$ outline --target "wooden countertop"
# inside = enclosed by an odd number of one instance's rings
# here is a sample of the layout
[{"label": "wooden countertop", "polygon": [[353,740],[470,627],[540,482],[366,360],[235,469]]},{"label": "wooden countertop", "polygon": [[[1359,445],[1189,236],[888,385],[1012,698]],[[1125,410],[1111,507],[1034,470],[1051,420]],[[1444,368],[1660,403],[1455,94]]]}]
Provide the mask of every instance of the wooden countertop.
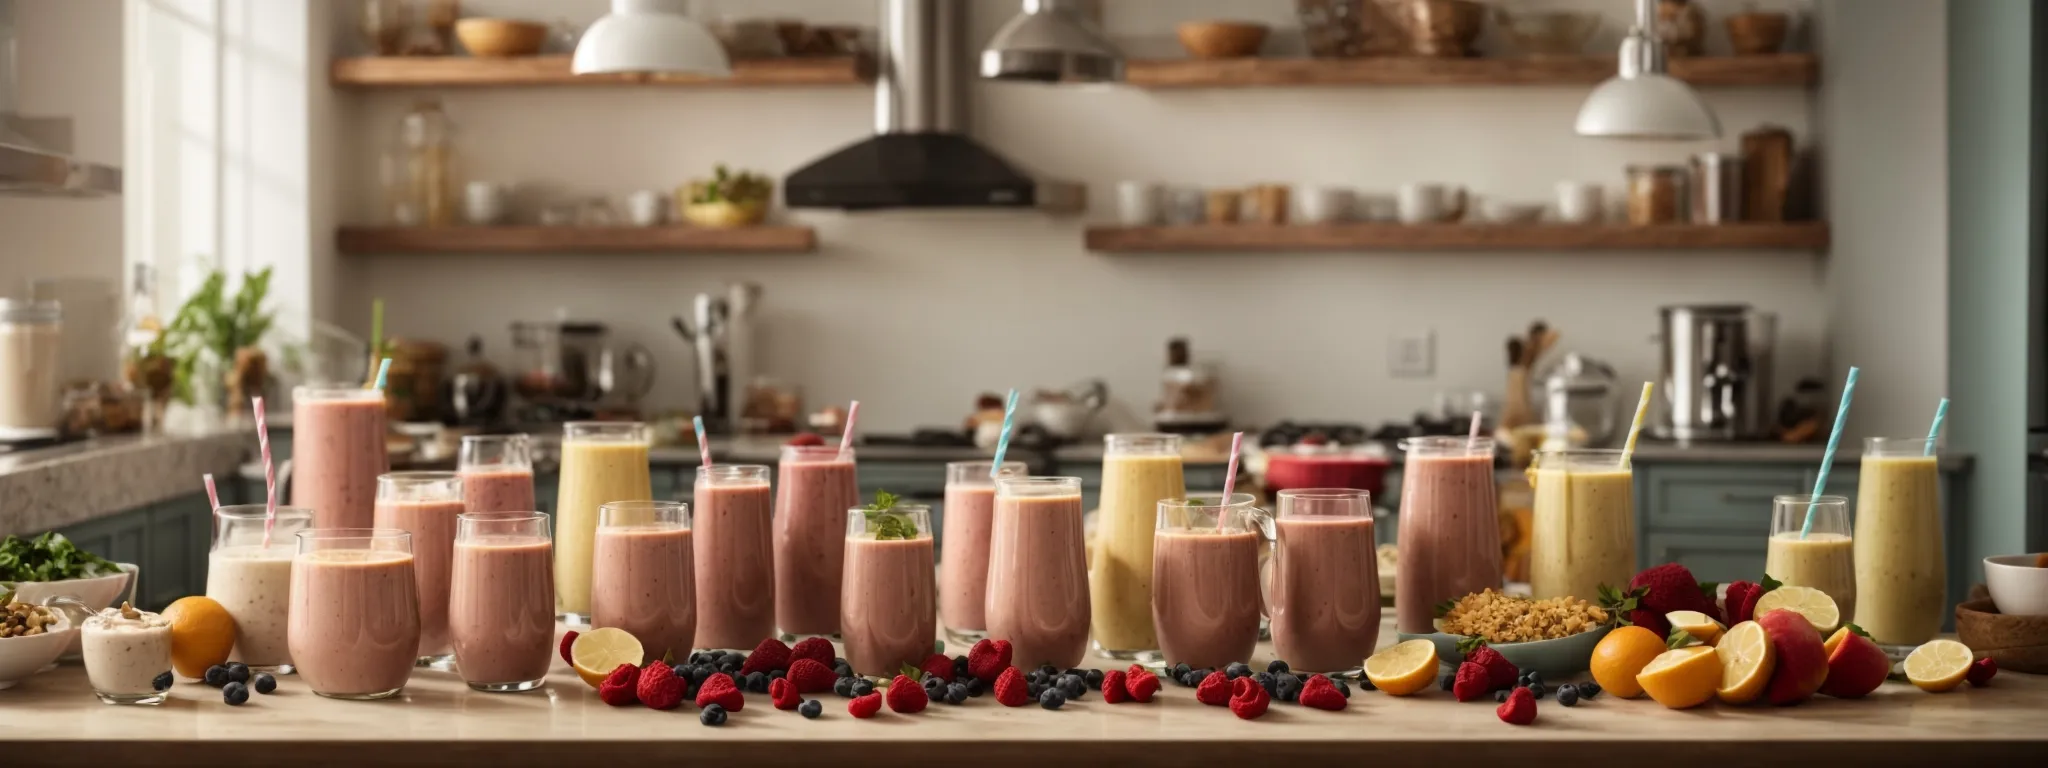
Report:
[{"label": "wooden countertop", "polygon": [[[318,762],[404,765],[490,764],[604,768],[630,761],[680,760],[787,765],[1030,765],[1286,765],[1296,759],[1374,762],[1547,765],[1537,761],[1623,759],[1639,765],[1682,766],[1964,764],[1978,759],[2023,758],[2014,764],[2037,764],[2048,752],[2040,714],[2048,709],[2048,678],[2002,671],[1989,688],[1930,694],[1894,681],[1860,702],[1820,697],[1792,708],[1707,706],[1689,711],[1669,711],[1652,702],[1607,696],[1568,709],[1546,697],[1533,727],[1510,726],[1497,720],[1491,700],[1461,704],[1434,688],[1406,699],[1355,690],[1346,711],[1329,713],[1276,702],[1262,719],[1248,722],[1195,701],[1191,690],[1169,683],[1154,703],[1106,705],[1096,691],[1058,711],[1002,707],[988,695],[958,707],[936,703],[918,716],[884,712],[864,722],[847,715],[844,699],[823,693],[824,715],[816,721],[773,709],[765,695],[749,694],[745,708],[720,729],[700,726],[693,705],[667,712],[606,706],[559,661],[545,689],[521,694],[472,693],[453,674],[419,670],[401,697],[376,703],[316,698],[297,677],[282,677],[279,692],[231,709],[215,690],[196,683],[177,685],[172,702],[154,708],[101,705],[90,693],[82,668],[71,663],[0,693],[0,755],[29,757],[29,763],[266,765]],[[1262,644],[1256,659],[1271,659],[1271,648]]]}]

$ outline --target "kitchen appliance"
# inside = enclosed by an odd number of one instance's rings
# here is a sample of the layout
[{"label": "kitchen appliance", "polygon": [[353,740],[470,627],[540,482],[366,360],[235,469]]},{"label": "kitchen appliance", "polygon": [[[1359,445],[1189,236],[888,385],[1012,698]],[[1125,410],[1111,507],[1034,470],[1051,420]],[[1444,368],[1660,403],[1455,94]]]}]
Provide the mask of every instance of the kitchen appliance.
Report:
[{"label": "kitchen appliance", "polygon": [[591,414],[601,410],[634,411],[639,399],[652,388],[654,372],[652,357],[646,348],[637,344],[621,348],[611,345],[608,326],[597,322],[560,319],[550,322],[515,322],[512,327],[515,348],[520,352],[522,368],[515,381],[515,389],[528,403],[559,411],[557,418]]},{"label": "kitchen appliance", "polygon": [[1221,411],[1219,400],[1220,383],[1212,366],[1192,361],[1189,340],[1177,337],[1169,340],[1167,347],[1167,364],[1162,371],[1160,397],[1154,412],[1155,427],[1161,431],[1179,434],[1195,434],[1218,431],[1229,425],[1229,416]]},{"label": "kitchen appliance", "polygon": [[121,170],[110,166],[72,158],[72,126],[69,117],[31,117],[17,114],[17,64],[15,54],[14,0],[0,0],[0,195],[47,197],[97,197],[121,193],[123,180]]},{"label": "kitchen appliance", "polygon": [[1660,312],[1661,368],[1661,397],[1656,400],[1663,410],[1654,423],[1653,435],[1680,441],[1722,441],[1765,437],[1772,418],[1771,376],[1777,316],[1757,311],[1747,305],[1662,306]]},{"label": "kitchen appliance", "polygon": [[1609,364],[1570,351],[1549,367],[1539,379],[1540,390],[1537,394],[1544,406],[1544,422],[1547,440],[1562,440],[1569,444],[1558,447],[1602,447],[1610,444],[1618,432],[1620,399],[1617,395],[1617,374]]},{"label": "kitchen appliance", "polygon": [[1690,223],[1699,224],[1727,224],[1743,221],[1743,184],[1744,158],[1738,154],[1723,152],[1706,152],[1693,155],[1690,162],[1689,182]]},{"label": "kitchen appliance", "polygon": [[693,298],[691,319],[674,317],[672,326],[693,348],[700,402],[698,412],[710,432],[740,433],[740,420],[745,411],[744,388],[755,379],[754,315],[762,294],[761,285],[750,283],[736,283],[726,286],[719,294],[703,293]]},{"label": "kitchen appliance", "polygon": [[467,342],[467,356],[448,380],[444,399],[451,423],[460,426],[490,426],[498,424],[502,417],[508,396],[506,383],[495,367],[483,356],[483,339],[473,335]]},{"label": "kitchen appliance", "polygon": [[1033,421],[1055,439],[1062,441],[1074,441],[1091,436],[1089,431],[1094,418],[1108,404],[1108,390],[1106,382],[1098,379],[1084,382],[1065,390],[1039,390],[1033,394],[1030,406]]}]

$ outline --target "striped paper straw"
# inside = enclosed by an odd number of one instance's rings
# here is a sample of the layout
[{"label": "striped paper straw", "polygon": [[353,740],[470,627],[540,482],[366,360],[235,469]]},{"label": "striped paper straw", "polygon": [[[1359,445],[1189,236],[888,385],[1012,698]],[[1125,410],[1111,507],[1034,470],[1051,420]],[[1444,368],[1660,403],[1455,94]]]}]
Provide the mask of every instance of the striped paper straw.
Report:
[{"label": "striped paper straw", "polygon": [[1233,494],[1240,455],[1242,437],[1244,433],[1240,431],[1233,434],[1231,449],[1223,492],[1222,499],[1219,504],[1217,530],[1221,533],[1225,528],[1225,523],[1227,519],[1227,511]]},{"label": "striped paper straw", "polygon": [[268,548],[271,542],[277,504],[275,466],[272,459],[266,424],[264,401],[260,395],[252,398],[252,406],[259,443],[260,458],[264,466],[266,485],[266,514],[264,530],[264,547]]}]

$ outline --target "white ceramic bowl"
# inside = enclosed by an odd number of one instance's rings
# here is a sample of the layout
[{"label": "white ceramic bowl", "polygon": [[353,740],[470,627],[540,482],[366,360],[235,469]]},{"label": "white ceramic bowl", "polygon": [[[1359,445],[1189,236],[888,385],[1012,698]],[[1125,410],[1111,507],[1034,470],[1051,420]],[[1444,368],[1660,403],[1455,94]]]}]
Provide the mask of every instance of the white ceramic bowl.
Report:
[{"label": "white ceramic bowl", "polygon": [[26,637],[0,638],[0,690],[7,689],[50,666],[67,648],[76,642],[79,631],[61,610],[56,610],[60,629]]},{"label": "white ceramic bowl", "polygon": [[2022,554],[1988,557],[1984,559],[1986,586],[1995,605],[2002,614],[2020,616],[2037,616],[2048,615],[2048,568],[2033,567],[2039,554]]},{"label": "white ceramic bowl", "polygon": [[[15,585],[18,601],[41,605],[47,598],[61,595],[73,597],[97,609],[115,606],[121,599],[133,600],[135,579],[139,567],[129,563],[116,563],[122,572],[105,576],[49,582],[22,582]],[[79,640],[75,636],[64,653],[68,655],[75,655],[81,652]]]}]

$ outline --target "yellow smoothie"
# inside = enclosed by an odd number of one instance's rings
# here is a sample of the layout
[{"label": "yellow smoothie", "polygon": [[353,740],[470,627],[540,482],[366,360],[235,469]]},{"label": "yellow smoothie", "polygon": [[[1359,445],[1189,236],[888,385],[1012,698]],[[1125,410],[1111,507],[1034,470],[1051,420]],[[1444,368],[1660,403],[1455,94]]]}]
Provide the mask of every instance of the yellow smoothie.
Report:
[{"label": "yellow smoothie", "polygon": [[1095,546],[1089,572],[1092,609],[1091,625],[1096,645],[1115,656],[1126,658],[1157,652],[1158,648],[1151,612],[1154,539],[1159,500],[1183,498],[1186,494],[1178,441],[1173,439],[1170,454],[1118,454],[1113,450],[1104,460],[1102,489],[1096,525]]},{"label": "yellow smoothie", "polygon": [[1835,601],[1843,617],[1853,616],[1857,598],[1853,537],[1837,533],[1809,533],[1803,539],[1798,531],[1774,533],[1768,543],[1765,573],[1786,585],[1809,587],[1825,593]]},{"label": "yellow smoothie", "polygon": [[1887,456],[1866,454],[1861,463],[1854,541],[1854,565],[1858,604],[1853,619],[1881,645],[1919,645],[1933,638],[1940,630],[1947,605],[1945,556],[1936,458],[1928,456]]},{"label": "yellow smoothie", "polygon": [[1538,599],[1569,596],[1597,603],[1601,584],[1624,589],[1636,569],[1636,543],[1631,470],[1609,468],[1539,467],[1534,476],[1530,575],[1533,594]]},{"label": "yellow smoothie", "polygon": [[639,439],[591,438],[570,437],[562,443],[554,560],[557,608],[560,613],[589,617],[593,553],[600,504],[615,501],[652,500],[648,442]]}]

